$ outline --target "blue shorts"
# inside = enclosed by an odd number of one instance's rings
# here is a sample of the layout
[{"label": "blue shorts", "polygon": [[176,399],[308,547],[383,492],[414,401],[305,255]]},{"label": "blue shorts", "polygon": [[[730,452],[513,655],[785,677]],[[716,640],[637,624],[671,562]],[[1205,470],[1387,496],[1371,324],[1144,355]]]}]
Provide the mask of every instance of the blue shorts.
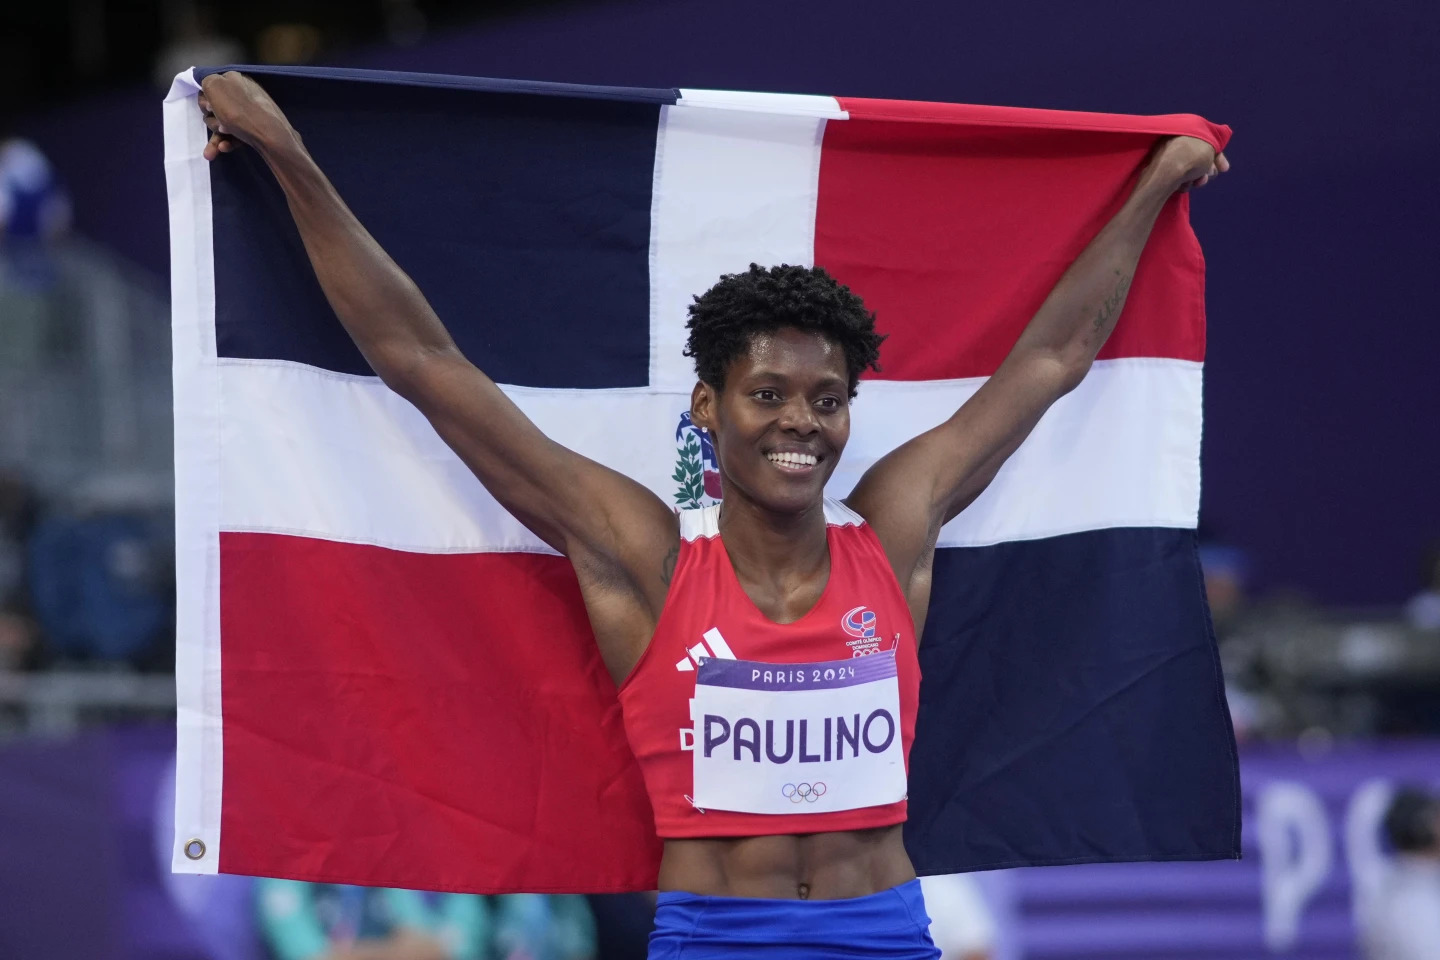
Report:
[{"label": "blue shorts", "polygon": [[885,958],[889,960],[938,960],[940,955],[931,938],[919,880],[912,881],[865,897],[837,900],[785,900],[702,896],[680,892],[661,892],[658,897],[654,931],[650,937],[648,960],[716,960],[723,957],[769,958],[791,960],[802,958]]}]

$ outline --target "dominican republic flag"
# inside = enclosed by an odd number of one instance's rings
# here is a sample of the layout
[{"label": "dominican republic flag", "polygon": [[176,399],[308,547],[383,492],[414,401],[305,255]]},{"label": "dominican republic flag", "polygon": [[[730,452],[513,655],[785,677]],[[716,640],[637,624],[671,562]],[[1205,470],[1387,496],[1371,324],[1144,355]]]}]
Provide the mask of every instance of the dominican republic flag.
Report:
[{"label": "dominican republic flag", "polygon": [[[172,237],[177,496],[179,761],[175,868],[454,891],[620,891],[654,887],[659,851],[647,799],[568,564],[500,508],[416,411],[377,380],[326,305],[276,182],[252,150],[205,163],[196,71],[180,75],[163,107]],[[555,440],[634,477],[679,509],[716,497],[713,453],[686,417],[695,372],[682,353],[687,304],[724,274],[758,263],[821,264],[865,299],[889,338],[853,409],[853,437],[828,492],[842,497],[878,456],[949,416],[992,373],[1059,276],[1120,205],[1157,136],[1188,133],[1222,147],[1230,131],[1193,116],[1139,117],[797,95],[589,87],[408,74],[246,67],[272,93],[357,216],[425,292],[461,347]],[[1086,861],[1238,857],[1237,764],[1196,554],[1204,319],[1202,257],[1179,195],[1161,213],[1117,330],[1082,387],[1056,404],[982,497],[941,533],[921,663],[924,679],[912,769],[907,844],[921,873]]]}]

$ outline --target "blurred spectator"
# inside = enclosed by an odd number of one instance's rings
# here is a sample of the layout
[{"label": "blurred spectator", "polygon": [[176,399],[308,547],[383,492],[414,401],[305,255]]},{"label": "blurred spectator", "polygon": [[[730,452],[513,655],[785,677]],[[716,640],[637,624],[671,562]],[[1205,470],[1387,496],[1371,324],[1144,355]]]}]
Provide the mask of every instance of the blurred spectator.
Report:
[{"label": "blurred spectator", "polygon": [[1410,599],[1406,606],[1406,616],[1411,626],[1421,630],[1440,631],[1440,542],[1436,542],[1427,550],[1423,571],[1423,589]]},{"label": "blurred spectator", "polygon": [[22,139],[0,140],[0,329],[0,371],[28,368],[45,354],[47,334],[53,322],[56,266],[48,248],[48,241],[68,231],[71,217],[70,199],[45,156],[33,143]]},{"label": "blurred spectator", "polygon": [[1396,791],[1383,820],[1384,831],[1395,855],[1379,896],[1375,898],[1373,912],[1364,922],[1363,944],[1366,960],[1440,960],[1440,798],[1419,788],[1407,787]]},{"label": "blurred spectator", "polygon": [[168,519],[147,510],[117,508],[51,514],[38,525],[29,543],[30,583],[34,608],[50,653],[59,658],[83,661],[123,661],[143,667],[159,654],[158,644],[172,625]]},{"label": "blurred spectator", "polygon": [[502,960],[585,960],[596,956],[595,924],[585,897],[577,895],[514,894],[490,898],[495,916],[495,931],[491,953]]},{"label": "blurred spectator", "polygon": [[68,196],[43,153],[31,141],[15,138],[0,141],[0,227],[7,242],[50,239],[67,231],[71,220],[71,208]]},{"label": "blurred spectator", "polygon": [[594,926],[583,896],[514,895],[490,898],[459,894],[430,894],[408,890],[373,888],[266,879],[258,881],[258,906],[263,936],[276,960],[489,960],[583,960],[594,956]]}]

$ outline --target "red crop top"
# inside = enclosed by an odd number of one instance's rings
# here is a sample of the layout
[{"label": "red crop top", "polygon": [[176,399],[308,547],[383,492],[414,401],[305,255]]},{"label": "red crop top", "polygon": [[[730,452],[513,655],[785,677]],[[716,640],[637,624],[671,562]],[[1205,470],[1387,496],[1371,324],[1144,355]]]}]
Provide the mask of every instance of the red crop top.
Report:
[{"label": "red crop top", "polygon": [[878,539],[861,517],[837,501],[825,501],[831,571],[827,585],[815,607],[793,624],[774,624],[753,604],[738,580],[718,533],[719,506],[681,512],[682,541],[668,598],[652,641],[619,692],[627,738],[642,770],[660,837],[742,836],[866,829],[906,820],[905,782],[917,708],[920,676],[912,616]]}]

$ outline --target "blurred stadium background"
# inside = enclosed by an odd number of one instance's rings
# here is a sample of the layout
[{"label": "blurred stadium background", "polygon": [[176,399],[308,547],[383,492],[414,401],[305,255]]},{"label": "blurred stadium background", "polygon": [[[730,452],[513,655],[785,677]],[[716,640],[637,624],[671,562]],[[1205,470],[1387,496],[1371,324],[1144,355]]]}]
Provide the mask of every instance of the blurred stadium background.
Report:
[{"label": "blurred stadium background", "polygon": [[[1233,174],[1196,200],[1193,216],[1210,268],[1202,559],[1243,756],[1247,858],[1239,863],[1093,866],[999,873],[936,887],[930,904],[954,958],[1359,958],[1379,926],[1405,922],[1385,908],[1400,859],[1381,826],[1399,784],[1440,789],[1440,330],[1435,156],[1440,156],[1440,11],[1428,0],[1291,4],[1019,1],[999,4],[633,0],[390,0],[203,3],[186,0],[12,2],[0,8],[0,942],[0,958],[358,958],[296,929],[304,925],[373,946],[372,957],[642,957],[650,903],[644,897],[408,904],[224,878],[169,877],[163,869],[173,745],[173,548],[166,217],[159,102],[174,73],[194,63],[309,63],[608,84],[753,89],[1138,113],[1196,112],[1234,127]],[[412,941],[382,934],[412,908],[435,936]],[[1440,917],[1440,873],[1428,908]]]}]

